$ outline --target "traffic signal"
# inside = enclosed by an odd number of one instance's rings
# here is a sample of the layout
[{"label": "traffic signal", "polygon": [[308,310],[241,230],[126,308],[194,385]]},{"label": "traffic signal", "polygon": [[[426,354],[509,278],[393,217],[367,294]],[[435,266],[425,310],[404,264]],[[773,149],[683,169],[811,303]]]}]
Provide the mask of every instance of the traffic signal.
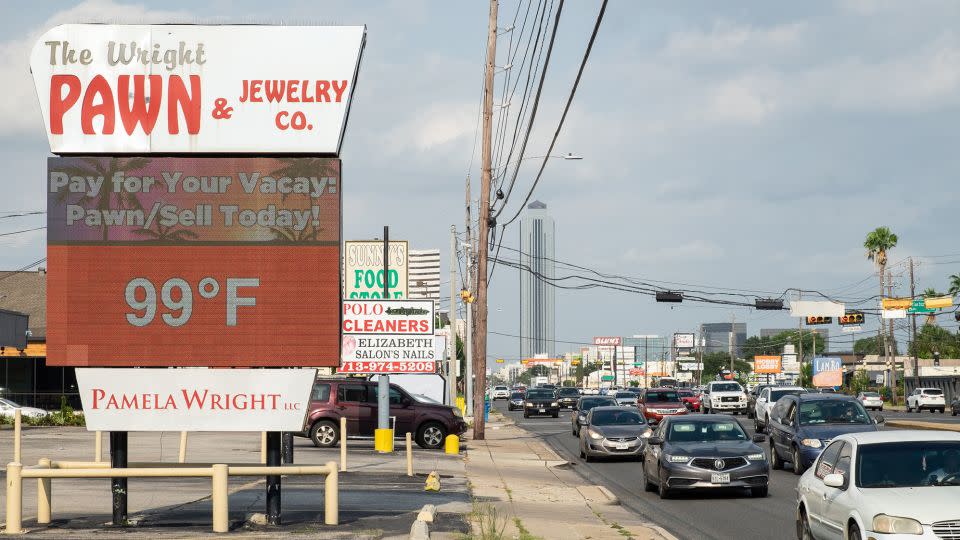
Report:
[{"label": "traffic signal", "polygon": [[832,324],[833,321],[833,317],[817,316],[806,316],[806,323],[808,326],[815,325],[821,325]]},{"label": "traffic signal", "polygon": [[861,312],[849,312],[844,315],[840,317],[838,321],[839,325],[844,326],[849,326],[862,325],[864,322],[864,314]]},{"label": "traffic signal", "polygon": [[683,297],[682,293],[678,292],[670,291],[659,291],[655,293],[655,298],[657,302],[662,302],[679,303],[683,301]]},{"label": "traffic signal", "polygon": [[755,301],[755,309],[760,310],[783,310],[783,299],[771,299],[757,298]]},{"label": "traffic signal", "polygon": [[473,303],[475,299],[474,295],[468,289],[463,289],[460,293],[461,299],[466,303]]}]

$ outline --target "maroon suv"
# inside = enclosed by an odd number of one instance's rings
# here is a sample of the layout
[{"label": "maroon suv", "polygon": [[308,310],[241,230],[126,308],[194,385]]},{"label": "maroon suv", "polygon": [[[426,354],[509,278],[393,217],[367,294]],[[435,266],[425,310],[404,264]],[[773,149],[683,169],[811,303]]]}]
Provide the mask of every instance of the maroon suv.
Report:
[{"label": "maroon suv", "polygon": [[[347,418],[347,437],[362,436],[372,437],[377,424],[377,383],[360,379],[319,379],[314,384],[303,436],[308,436],[318,448],[335,446],[342,435],[340,431],[340,418]],[[431,449],[441,448],[448,434],[462,435],[467,430],[467,426],[459,409],[441,404],[422,396],[411,395],[398,386],[390,384],[390,415],[394,420],[395,436],[402,436],[409,431],[421,447]]]},{"label": "maroon suv", "polygon": [[687,414],[688,411],[677,390],[673,388],[663,387],[665,388],[649,388],[644,390],[638,398],[638,405],[648,422],[652,424],[658,424],[665,416],[680,415]]}]

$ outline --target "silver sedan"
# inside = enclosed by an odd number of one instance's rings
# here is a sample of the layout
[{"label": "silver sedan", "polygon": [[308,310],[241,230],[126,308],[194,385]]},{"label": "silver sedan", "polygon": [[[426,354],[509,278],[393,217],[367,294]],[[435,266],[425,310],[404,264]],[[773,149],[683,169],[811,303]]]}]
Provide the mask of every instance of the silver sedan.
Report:
[{"label": "silver sedan", "polygon": [[634,459],[642,459],[643,449],[652,430],[642,415],[635,407],[615,406],[599,406],[590,410],[580,431],[580,457],[587,461],[597,457],[628,457]]}]

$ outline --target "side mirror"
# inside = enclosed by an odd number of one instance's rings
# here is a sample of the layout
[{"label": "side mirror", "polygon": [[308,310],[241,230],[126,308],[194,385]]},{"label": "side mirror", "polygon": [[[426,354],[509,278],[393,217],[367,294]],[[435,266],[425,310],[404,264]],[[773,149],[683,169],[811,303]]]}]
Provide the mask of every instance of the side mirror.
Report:
[{"label": "side mirror", "polygon": [[825,476],[823,480],[824,484],[827,486],[835,488],[842,488],[846,485],[845,478],[842,474],[833,473]]},{"label": "side mirror", "polygon": [[661,446],[664,442],[663,438],[655,436],[652,436],[647,439],[648,444],[655,446]]},{"label": "side mirror", "polygon": [[874,418],[875,425],[876,424],[881,424],[885,423],[885,418],[881,415],[877,414]]},{"label": "side mirror", "polygon": [[751,440],[755,443],[762,443],[766,441],[766,436],[762,434],[754,434]]}]

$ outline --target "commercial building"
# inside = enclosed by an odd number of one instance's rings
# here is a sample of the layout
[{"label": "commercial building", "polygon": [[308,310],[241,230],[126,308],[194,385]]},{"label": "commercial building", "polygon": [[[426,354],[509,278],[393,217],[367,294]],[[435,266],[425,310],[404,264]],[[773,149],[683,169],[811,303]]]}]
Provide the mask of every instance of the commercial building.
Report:
[{"label": "commercial building", "polygon": [[747,337],[746,323],[740,323],[720,322],[718,323],[703,323],[701,326],[701,334],[705,339],[705,343],[704,352],[708,354],[716,352],[729,352],[729,339],[732,325],[734,334],[734,348],[736,356],[742,356],[742,348],[746,341]]},{"label": "commercial building", "polygon": [[552,280],[555,276],[555,221],[548,213],[546,205],[538,200],[528,205],[520,226],[520,265],[524,270],[520,272],[521,326],[521,356],[526,358],[545,353],[549,357],[555,357],[555,288]]},{"label": "commercial building", "polygon": [[760,330],[759,337],[763,338],[768,337],[772,338],[785,332],[796,332],[798,328],[764,328]]},{"label": "commercial building", "polygon": [[412,250],[408,250],[408,299],[429,299],[434,301],[438,312],[440,308],[439,302],[440,294],[440,249],[420,250]]}]

